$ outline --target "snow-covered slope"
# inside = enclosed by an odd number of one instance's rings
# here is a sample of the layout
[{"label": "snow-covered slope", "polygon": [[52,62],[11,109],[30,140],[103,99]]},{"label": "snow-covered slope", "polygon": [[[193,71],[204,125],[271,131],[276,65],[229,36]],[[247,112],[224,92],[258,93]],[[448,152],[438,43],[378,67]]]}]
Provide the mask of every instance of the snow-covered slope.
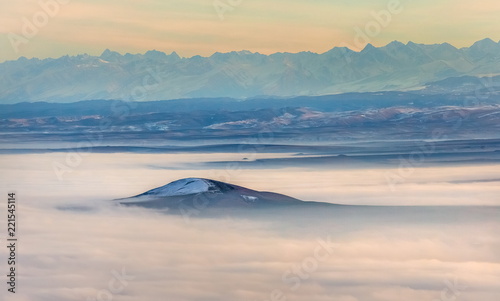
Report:
[{"label": "snow-covered slope", "polygon": [[297,199],[271,192],[262,192],[249,189],[239,186],[202,178],[187,178],[172,182],[168,184],[148,191],[133,197],[116,200],[122,205],[146,207],[146,208],[167,209],[172,212],[181,212],[188,210],[204,210],[226,208],[260,208],[272,206],[295,205],[306,204],[309,202],[303,202]]},{"label": "snow-covered slope", "polygon": [[357,52],[344,48],[336,48],[321,54],[311,52],[263,54],[246,51],[223,53],[216,53],[209,57],[196,56],[189,58],[182,58],[174,52],[168,55],[158,51],[149,51],[144,54],[121,54],[106,49],[100,56],[82,55],[40,60],[21,58],[15,61],[8,61],[0,64],[0,103],[15,103],[25,101],[69,102],[93,99],[118,99],[130,101],[160,100],[181,98],[212,97],[229,97],[242,98],[263,95],[286,96],[336,94],[334,93],[417,89],[426,83],[461,76],[483,76],[500,74],[500,43],[485,38],[468,48],[458,49],[448,43],[432,45],[393,42],[383,47],[368,45],[362,51]]},{"label": "snow-covered slope", "polygon": [[217,184],[216,182],[205,179],[197,178],[188,178],[184,179],[178,180],[158,188],[149,191],[145,193],[145,195],[158,197],[187,195],[200,193],[211,192],[221,192],[224,188]]}]

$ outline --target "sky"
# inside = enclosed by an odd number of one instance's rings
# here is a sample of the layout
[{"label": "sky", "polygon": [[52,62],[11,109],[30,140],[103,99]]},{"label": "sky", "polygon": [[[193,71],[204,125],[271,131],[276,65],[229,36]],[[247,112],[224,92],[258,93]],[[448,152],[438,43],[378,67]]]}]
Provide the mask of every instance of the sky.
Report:
[{"label": "sky", "polygon": [[489,37],[496,41],[500,40],[500,2],[496,0],[475,1],[471,0],[313,0],[153,0],[22,0],[0,2],[0,61],[17,59],[22,56],[43,58],[86,53],[96,56],[108,49],[124,53],[142,53],[154,49],[169,53],[175,51],[184,58],[196,55],[208,56],[216,52],[247,50],[263,53],[309,51],[322,53],[336,46],[345,46],[358,50],[368,43],[381,47],[394,40],[429,44],[447,42],[457,47],[467,47],[479,40]]}]

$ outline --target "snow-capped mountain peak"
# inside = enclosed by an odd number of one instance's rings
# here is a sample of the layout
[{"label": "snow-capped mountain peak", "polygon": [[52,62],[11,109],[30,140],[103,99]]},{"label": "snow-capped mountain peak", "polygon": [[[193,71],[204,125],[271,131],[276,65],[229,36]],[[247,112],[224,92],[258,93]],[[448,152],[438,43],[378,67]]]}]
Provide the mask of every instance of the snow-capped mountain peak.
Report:
[{"label": "snow-capped mountain peak", "polygon": [[304,204],[305,202],[299,200],[285,195],[269,192],[256,191],[239,186],[208,179],[198,178],[187,178],[175,181],[168,184],[148,191],[136,196],[117,200],[121,203],[120,204],[132,206],[139,206],[148,208],[167,209],[171,212],[184,212],[190,208],[216,209],[227,208],[261,208],[271,206],[296,205]]},{"label": "snow-capped mountain peak", "polygon": [[[217,97],[249,98],[264,95],[287,97],[303,95],[323,95],[347,92],[366,92],[415,90],[427,83],[452,77],[471,76],[500,73],[499,45],[489,39],[484,39],[467,48],[458,49],[447,43],[430,45],[393,42],[383,47],[376,47],[369,43],[360,53],[340,46],[321,54],[311,52],[262,54],[247,51],[216,53],[209,57],[195,56],[188,58],[181,58],[174,52],[169,55],[154,49],[143,54],[121,54],[107,49],[98,57],[88,55],[41,60],[20,58],[19,60],[0,63],[0,103],[15,103],[23,101],[71,102],[83,100],[114,99],[138,101]],[[138,89],[148,93],[139,93],[142,97],[136,97]]]},{"label": "snow-capped mountain peak", "polygon": [[171,196],[176,196],[189,195],[193,194],[210,192],[211,193],[221,193],[224,191],[230,190],[231,187],[229,185],[219,182],[211,180],[199,178],[185,178],[172,182],[168,184],[151,190],[144,193],[143,195],[148,195],[160,197]]}]

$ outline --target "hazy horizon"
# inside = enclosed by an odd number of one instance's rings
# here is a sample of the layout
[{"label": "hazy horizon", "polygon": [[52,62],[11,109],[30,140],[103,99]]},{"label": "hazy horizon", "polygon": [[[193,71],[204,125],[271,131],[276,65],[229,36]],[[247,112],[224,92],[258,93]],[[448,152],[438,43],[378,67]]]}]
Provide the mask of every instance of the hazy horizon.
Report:
[{"label": "hazy horizon", "polygon": [[[174,50],[170,52],[165,52],[159,49],[147,49],[142,52],[133,53],[127,52],[121,52],[110,48],[106,48],[100,53],[91,54],[87,53],[83,53],[63,54],[59,56],[49,57],[40,57],[30,56],[32,57],[21,56],[11,60],[0,61],[0,63],[8,61],[14,61],[22,58],[33,59],[57,59],[66,56],[74,57],[77,56],[86,55],[100,57],[104,52],[108,51],[115,52],[123,56],[127,54],[138,55],[143,55],[151,51],[156,51],[164,53],[167,55],[176,54],[182,58],[189,59],[200,56],[204,58],[208,58],[218,53],[249,52],[255,54],[260,54],[269,55],[281,53],[288,53],[295,54],[303,52],[308,52],[321,55],[333,49],[337,48],[341,48],[345,47],[353,51],[359,53],[364,49],[353,49],[349,48],[350,44],[346,46],[336,46],[323,52],[316,52],[308,50],[304,50],[296,52],[280,51],[272,53],[261,53],[257,51],[252,51],[245,49],[239,49],[227,50],[227,52],[213,51],[215,52],[204,55],[198,54],[194,54],[190,56],[182,56],[178,51]],[[424,43],[417,43],[413,41],[409,41],[405,43],[398,40],[394,40],[386,44],[375,46],[377,48],[382,48],[388,46],[390,43],[397,42],[407,45],[411,42],[412,43],[423,45],[428,45],[449,44],[458,49],[468,48],[478,42],[485,40],[490,40],[496,43],[500,44],[500,40],[496,41],[488,37],[486,37],[475,41],[474,41],[469,45],[465,45],[461,47],[451,44],[446,41],[439,43],[428,44]]]},{"label": "hazy horizon", "polygon": [[3,237],[0,251],[1,301],[418,301],[499,301],[500,289],[500,0],[315,0],[24,0],[0,2],[0,190]]},{"label": "hazy horizon", "polygon": [[[335,47],[351,46],[356,50],[361,50],[368,42],[378,47],[394,40],[428,44],[447,42],[460,48],[487,37],[496,41],[500,40],[498,33],[500,5],[497,1],[482,1],[480,6],[467,0],[457,1],[443,0],[433,1],[381,0],[352,2],[343,0],[310,2],[298,0],[290,1],[204,1],[198,0],[165,2],[156,0],[145,1],[85,1],[47,0],[41,1],[6,2],[0,5],[0,16],[3,21],[0,32],[6,37],[0,41],[0,61],[15,59],[22,56],[43,58],[82,53],[97,55],[107,48],[123,53],[138,53],[153,49],[168,53],[175,51],[184,57],[245,49],[250,51],[263,53],[311,51],[321,53]],[[440,21],[446,14],[446,23]]]}]

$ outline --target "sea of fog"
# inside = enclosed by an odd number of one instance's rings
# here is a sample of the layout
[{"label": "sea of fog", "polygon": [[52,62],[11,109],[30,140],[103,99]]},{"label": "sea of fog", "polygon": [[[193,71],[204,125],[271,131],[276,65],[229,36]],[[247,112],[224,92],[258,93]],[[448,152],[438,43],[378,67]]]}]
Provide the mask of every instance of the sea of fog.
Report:
[{"label": "sea of fog", "polygon": [[[87,300],[263,301],[268,300],[413,301],[430,300],[497,301],[500,295],[500,164],[479,161],[475,164],[428,164],[405,166],[394,164],[285,165],[247,164],[264,159],[278,159],[297,155],[281,153],[242,154],[238,153],[173,153],[169,154],[48,152],[50,153],[0,154],[0,191],[6,200],[7,192],[15,191],[18,199],[18,285],[16,295],[8,294],[5,282],[0,292],[1,300],[44,301]],[[229,214],[216,217],[170,215],[145,209],[116,206],[111,200],[131,196],[185,177],[200,177],[223,181],[257,190],[277,192],[307,201],[317,201],[348,205],[325,211],[282,212],[277,211],[235,216]],[[2,246],[0,268],[1,275],[7,273],[7,249]],[[6,225],[2,222],[0,229],[4,234]],[[0,213],[4,222],[5,208]]]}]

